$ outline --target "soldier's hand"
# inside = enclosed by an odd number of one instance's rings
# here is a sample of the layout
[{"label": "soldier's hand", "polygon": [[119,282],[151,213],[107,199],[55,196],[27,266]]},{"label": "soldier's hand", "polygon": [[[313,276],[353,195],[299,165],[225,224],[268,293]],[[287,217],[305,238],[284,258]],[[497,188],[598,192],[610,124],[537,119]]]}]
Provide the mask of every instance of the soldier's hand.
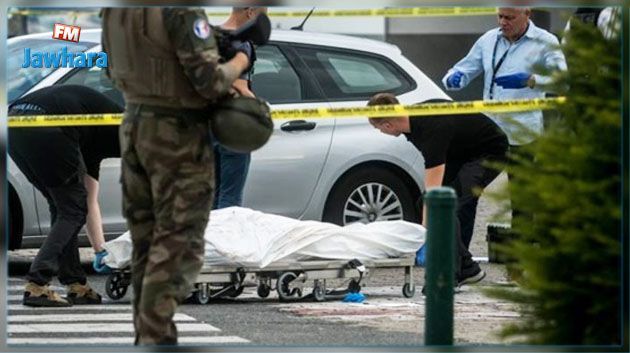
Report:
[{"label": "soldier's hand", "polygon": [[224,60],[228,61],[235,57],[238,53],[242,53],[246,55],[247,57],[247,53],[244,48],[240,47],[235,47],[231,45],[230,46],[226,48],[220,52],[221,55]]},{"label": "soldier's hand", "polygon": [[228,94],[229,97],[234,98],[241,96],[240,92],[232,86],[233,87],[230,87]]},{"label": "soldier's hand", "polygon": [[247,55],[242,52],[239,51],[227,64],[232,66],[241,73],[245,71],[249,66],[249,60],[247,56]]},{"label": "soldier's hand", "polygon": [[254,98],[255,96],[253,92],[249,89],[249,85],[247,80],[241,79],[240,78],[235,80],[232,86],[232,88],[236,91],[239,96],[242,96]]}]

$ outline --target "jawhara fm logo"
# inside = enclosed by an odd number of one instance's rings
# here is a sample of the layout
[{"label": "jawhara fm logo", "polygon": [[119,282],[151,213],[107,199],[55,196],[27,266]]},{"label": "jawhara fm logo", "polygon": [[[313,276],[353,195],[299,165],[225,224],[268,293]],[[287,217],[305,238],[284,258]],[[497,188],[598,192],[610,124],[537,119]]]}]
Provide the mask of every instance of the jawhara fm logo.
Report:
[{"label": "jawhara fm logo", "polygon": [[[24,48],[24,60],[22,64],[22,68],[61,68],[73,67],[82,68],[90,68],[96,66],[100,68],[107,67],[108,58],[106,52],[93,52],[89,53],[77,52],[69,52],[67,46],[63,46],[59,51],[53,52],[38,52],[40,51],[31,52],[31,48]],[[81,29],[79,26],[74,26],[56,23],[53,27],[53,39],[77,43],[79,42]]]}]

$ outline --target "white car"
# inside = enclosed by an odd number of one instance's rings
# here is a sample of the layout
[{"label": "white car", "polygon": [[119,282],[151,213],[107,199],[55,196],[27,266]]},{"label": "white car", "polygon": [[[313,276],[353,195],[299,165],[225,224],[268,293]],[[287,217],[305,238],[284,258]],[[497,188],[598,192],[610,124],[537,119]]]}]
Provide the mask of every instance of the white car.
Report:
[{"label": "white car", "polygon": [[[276,120],[273,135],[264,147],[254,152],[244,194],[244,207],[300,219],[321,220],[342,224],[402,219],[415,221],[420,218],[416,202],[423,188],[424,164],[421,154],[403,137],[395,138],[382,134],[370,126],[365,117],[335,118],[306,118]],[[273,30],[269,44],[258,48],[253,78],[253,91],[259,96],[268,100],[273,109],[364,106],[373,94],[385,91],[394,93],[404,105],[435,98],[450,99],[434,82],[402,55],[398,47],[382,42],[355,37],[297,31]],[[68,52],[100,52],[100,30],[84,30],[79,43],[70,43],[52,39],[50,33],[28,35],[9,39],[7,60],[9,103],[25,94],[50,85],[77,84],[89,86],[122,103],[122,97],[99,68],[21,68],[25,47],[44,52],[57,51],[68,45]],[[39,246],[49,229],[50,218],[46,201],[29,183],[10,159],[8,169],[10,225],[10,248]],[[101,166],[101,187],[100,200],[105,232],[109,239],[127,229],[121,211],[121,188],[119,184],[119,159],[105,159]]]}]

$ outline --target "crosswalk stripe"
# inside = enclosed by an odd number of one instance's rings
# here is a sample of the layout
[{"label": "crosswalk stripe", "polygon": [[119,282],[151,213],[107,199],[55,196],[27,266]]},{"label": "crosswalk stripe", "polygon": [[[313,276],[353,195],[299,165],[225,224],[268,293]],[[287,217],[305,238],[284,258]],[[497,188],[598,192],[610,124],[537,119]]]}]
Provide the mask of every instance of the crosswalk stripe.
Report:
[{"label": "crosswalk stripe", "polygon": [[[21,294],[19,295],[9,295],[5,297],[5,300],[10,303],[21,303],[23,299],[23,295]],[[121,303],[122,302],[118,300],[114,300],[106,298],[102,298],[102,304],[104,305],[117,303]],[[59,292],[60,296],[64,297],[67,295],[64,293],[60,293]]]},{"label": "crosswalk stripe", "polygon": [[106,305],[77,305],[70,307],[33,307],[25,306],[21,304],[11,304],[6,307],[9,311],[13,310],[44,311],[65,311],[72,310],[73,312],[80,311],[121,311],[121,310],[130,311],[132,310],[130,305],[122,305],[118,304]]},{"label": "crosswalk stripe", "polygon": [[[110,344],[127,345],[132,345],[134,341],[134,337],[90,337],[89,339],[81,338],[22,338],[14,338],[10,337],[6,340],[8,345],[44,345],[48,344],[53,345],[106,345]],[[207,345],[233,343],[247,343],[251,341],[237,336],[194,336],[192,337],[178,337],[178,344],[194,344]]]},{"label": "crosswalk stripe", "polygon": [[[7,287],[7,292],[12,293],[10,292],[14,292],[23,293],[25,288],[24,285],[11,285]],[[48,288],[55,291],[60,292],[65,292],[66,288],[61,286],[49,286]]]},{"label": "crosswalk stripe", "polygon": [[[24,345],[28,346],[47,345],[76,345],[81,346],[134,345],[134,334],[132,306],[128,301],[124,302],[111,300],[104,298],[102,305],[77,305],[70,307],[31,307],[22,305],[25,282],[18,279],[10,279],[5,288],[6,308],[8,312],[6,319],[6,332],[10,337],[6,337],[6,345]],[[221,328],[199,321],[194,317],[181,313],[176,313],[173,318],[179,334],[178,343],[184,345],[203,345],[249,343],[247,339],[237,336],[221,336]],[[65,296],[66,290],[64,286],[49,286],[61,296]],[[67,334],[75,337],[60,337],[60,334]]]},{"label": "crosswalk stripe", "polygon": [[[104,304],[116,304],[131,303],[131,297],[122,299],[115,300],[110,298],[106,295],[101,294],[102,302]],[[19,293],[15,293],[9,294],[4,297],[5,301],[12,302],[18,301],[22,302],[24,296],[23,291]],[[60,297],[64,298],[68,297],[66,292],[55,291]]]},{"label": "crosswalk stripe", "polygon": [[[33,321],[40,322],[67,322],[90,321],[127,321],[131,322],[133,320],[132,313],[124,313],[108,314],[100,313],[96,314],[92,313],[86,314],[66,314],[62,315],[56,314],[32,315],[11,315],[7,318],[9,323],[13,323]],[[196,321],[196,319],[185,314],[178,313],[174,315],[174,320],[178,322],[187,321]]]},{"label": "crosswalk stripe", "polygon": [[[62,333],[66,332],[79,333],[96,332],[101,333],[110,333],[135,332],[132,323],[80,323],[76,324],[68,323],[62,325],[54,324],[30,324],[8,325],[7,330],[8,333]],[[176,324],[178,333],[191,332],[217,332],[221,330],[209,324],[201,323],[178,323]]]}]

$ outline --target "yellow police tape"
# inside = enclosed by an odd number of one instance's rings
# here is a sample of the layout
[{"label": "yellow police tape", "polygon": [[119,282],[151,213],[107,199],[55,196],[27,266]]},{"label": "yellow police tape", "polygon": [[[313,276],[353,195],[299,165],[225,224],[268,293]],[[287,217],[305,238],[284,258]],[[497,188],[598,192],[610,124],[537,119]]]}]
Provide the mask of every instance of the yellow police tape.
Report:
[{"label": "yellow police tape", "polygon": [[[480,113],[506,113],[552,109],[566,101],[565,97],[524,100],[489,101],[473,101],[430,103],[418,105],[388,105],[355,107],[296,109],[272,110],[272,119],[292,119],[305,118],[312,119],[316,118],[385,117],[407,115],[415,117],[441,115]],[[120,124],[123,114],[82,114],[80,115],[48,115],[26,116],[10,116],[8,120],[8,127],[40,127],[65,126],[114,125]]]},{"label": "yellow police tape", "polygon": [[[496,7],[404,7],[402,8],[361,9],[353,9],[317,10],[313,12],[312,17],[371,17],[375,16],[390,17],[429,17],[452,16],[496,15]],[[9,11],[9,16],[18,15],[28,16],[37,15],[46,15],[64,13],[73,16],[78,16],[79,13],[86,14],[96,14],[99,10],[94,9],[86,10],[50,10],[17,9]],[[306,17],[310,10],[290,11],[275,11],[271,7],[268,15],[271,17]],[[213,17],[226,17],[231,14],[228,12],[221,12],[207,11],[206,14]]]},{"label": "yellow police tape", "polygon": [[[427,17],[450,16],[490,15],[496,15],[496,8],[492,7],[411,7],[407,8],[392,8],[370,9],[325,10],[314,10],[311,16],[316,17],[372,17],[377,16],[388,17]],[[298,17],[302,18],[307,16],[310,10],[304,11],[287,11],[283,12],[277,11],[268,11],[269,17]],[[224,15],[207,11],[207,16],[219,16]]]}]

